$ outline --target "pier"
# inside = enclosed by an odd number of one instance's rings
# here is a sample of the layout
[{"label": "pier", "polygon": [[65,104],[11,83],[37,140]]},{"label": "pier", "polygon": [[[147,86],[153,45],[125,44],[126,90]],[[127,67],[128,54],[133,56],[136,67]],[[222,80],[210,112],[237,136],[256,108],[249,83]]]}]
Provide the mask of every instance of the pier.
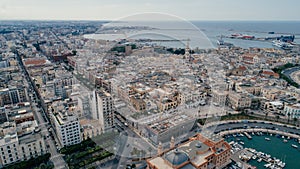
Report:
[{"label": "pier", "polygon": [[253,128],[249,129],[237,129],[226,131],[224,131],[217,134],[221,136],[222,136],[222,137],[226,135],[240,133],[244,133],[246,136],[245,132],[246,133],[249,135],[247,132],[252,132],[256,133],[257,132],[261,132],[266,133],[273,134],[277,135],[276,134],[292,138],[296,138],[296,139],[300,140],[300,136],[295,134],[288,133],[281,131],[269,129]]}]

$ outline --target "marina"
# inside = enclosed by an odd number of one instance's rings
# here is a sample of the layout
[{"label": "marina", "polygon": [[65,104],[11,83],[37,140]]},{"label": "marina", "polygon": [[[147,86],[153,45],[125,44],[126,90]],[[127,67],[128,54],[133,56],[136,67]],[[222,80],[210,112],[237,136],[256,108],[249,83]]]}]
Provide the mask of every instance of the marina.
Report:
[{"label": "marina", "polygon": [[[256,167],[258,169],[263,169],[267,168],[274,169],[294,169],[300,167],[300,149],[298,148],[299,144],[299,140],[291,137],[287,137],[276,134],[277,135],[260,132],[254,132],[250,134],[248,132],[244,132],[243,135],[236,133],[234,138],[234,134],[225,135],[225,139],[232,145],[232,153],[239,158],[242,162],[236,162],[241,163],[249,164]],[[248,139],[247,135],[250,135],[252,139]],[[242,168],[243,164],[238,165]]]}]

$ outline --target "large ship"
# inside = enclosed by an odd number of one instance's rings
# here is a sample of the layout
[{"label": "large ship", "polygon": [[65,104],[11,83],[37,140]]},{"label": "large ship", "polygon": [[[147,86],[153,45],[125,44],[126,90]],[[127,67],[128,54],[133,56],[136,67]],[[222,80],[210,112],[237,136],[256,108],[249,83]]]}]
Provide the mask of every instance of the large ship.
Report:
[{"label": "large ship", "polygon": [[274,40],[273,43],[273,45],[279,48],[286,50],[290,50],[295,46],[290,43],[284,42],[280,40]]},{"label": "large ship", "polygon": [[223,39],[223,35],[221,35],[220,39],[217,40],[217,45],[220,47],[231,47],[234,45],[231,43],[225,42]]}]

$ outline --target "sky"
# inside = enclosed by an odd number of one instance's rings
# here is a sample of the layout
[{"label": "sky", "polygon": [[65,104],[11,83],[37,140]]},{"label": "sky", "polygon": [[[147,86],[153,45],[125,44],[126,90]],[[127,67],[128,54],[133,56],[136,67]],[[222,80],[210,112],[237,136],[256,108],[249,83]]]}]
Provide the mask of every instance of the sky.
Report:
[{"label": "sky", "polygon": [[117,20],[124,17],[139,13],[148,12],[156,12],[174,15],[189,20],[300,20],[300,0],[150,0],[68,0],[0,0],[0,20]]}]

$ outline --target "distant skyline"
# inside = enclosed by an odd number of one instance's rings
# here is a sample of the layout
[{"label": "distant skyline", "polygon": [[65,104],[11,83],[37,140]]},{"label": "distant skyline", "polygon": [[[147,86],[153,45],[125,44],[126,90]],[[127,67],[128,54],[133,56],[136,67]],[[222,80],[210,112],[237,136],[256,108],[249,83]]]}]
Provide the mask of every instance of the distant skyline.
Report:
[{"label": "distant skyline", "polygon": [[0,20],[117,20],[120,18],[134,14],[146,12],[160,12],[178,16],[188,20],[216,20],[220,21],[225,20],[294,20],[300,21],[300,12],[299,8],[300,4],[300,0],[215,0],[150,0],[126,0],[128,1],[120,0],[0,0]]}]

